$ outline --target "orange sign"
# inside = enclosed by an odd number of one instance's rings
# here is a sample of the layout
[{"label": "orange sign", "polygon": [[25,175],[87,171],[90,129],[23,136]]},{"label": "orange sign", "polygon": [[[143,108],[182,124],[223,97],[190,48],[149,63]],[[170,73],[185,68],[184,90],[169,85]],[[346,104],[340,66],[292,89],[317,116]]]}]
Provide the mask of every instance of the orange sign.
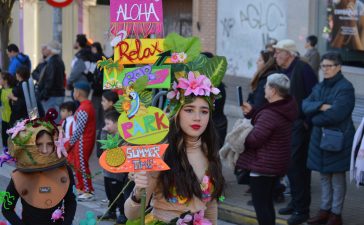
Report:
[{"label": "orange sign", "polygon": [[[164,39],[125,39],[118,44],[114,49],[114,61],[121,59],[121,64],[152,64],[156,62],[159,57],[158,54],[164,52],[164,48],[163,45]],[[169,58],[167,61],[168,62]]]},{"label": "orange sign", "polygon": [[[99,160],[99,162],[102,168],[112,173],[138,172],[143,171],[161,171],[170,169],[166,163],[161,159],[169,144],[162,144],[160,145],[151,145],[129,146],[123,146],[116,149],[108,150],[104,151]],[[113,150],[115,152],[109,152]],[[110,154],[110,156],[107,155]]]}]

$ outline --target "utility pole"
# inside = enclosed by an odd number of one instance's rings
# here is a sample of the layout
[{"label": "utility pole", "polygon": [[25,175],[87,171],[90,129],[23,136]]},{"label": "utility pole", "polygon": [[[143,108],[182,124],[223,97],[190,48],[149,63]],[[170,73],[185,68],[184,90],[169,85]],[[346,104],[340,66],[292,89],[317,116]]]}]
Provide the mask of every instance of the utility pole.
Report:
[{"label": "utility pole", "polygon": [[62,8],[60,7],[53,7],[53,40],[58,41],[61,45],[62,43]]}]

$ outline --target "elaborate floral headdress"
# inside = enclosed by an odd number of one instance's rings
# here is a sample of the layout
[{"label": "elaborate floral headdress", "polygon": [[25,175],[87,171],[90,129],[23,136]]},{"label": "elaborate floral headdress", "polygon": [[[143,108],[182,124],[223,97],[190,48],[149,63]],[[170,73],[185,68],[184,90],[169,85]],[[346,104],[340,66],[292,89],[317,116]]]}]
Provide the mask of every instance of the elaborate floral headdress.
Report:
[{"label": "elaborate floral headdress", "polygon": [[209,104],[211,109],[213,109],[214,100],[219,97],[220,90],[217,88],[220,84],[225,74],[227,67],[227,62],[225,57],[217,56],[210,58],[205,55],[200,53],[201,49],[201,45],[200,40],[196,37],[185,38],[178,35],[179,34],[172,33],[165,38],[164,49],[171,49],[171,55],[172,69],[172,75],[174,79],[171,90],[168,92],[167,97],[170,101],[169,108],[169,118],[173,117],[180,109],[185,104],[192,102],[195,97],[203,97]]},{"label": "elaborate floral headdress", "polygon": [[[31,120],[27,119],[17,122],[15,126],[6,131],[10,136],[8,140],[9,152],[12,157],[16,159],[17,169],[24,172],[30,172],[46,170],[48,169],[57,167],[62,165],[66,162],[66,158],[62,156],[58,157],[56,148],[60,148],[63,143],[63,137],[62,133],[57,126],[53,121],[58,115],[56,111],[50,110],[47,114],[45,118],[39,118]],[[43,130],[48,132],[52,135],[55,142],[55,151],[51,154],[46,156],[39,153],[36,144],[36,137],[38,133]]]}]

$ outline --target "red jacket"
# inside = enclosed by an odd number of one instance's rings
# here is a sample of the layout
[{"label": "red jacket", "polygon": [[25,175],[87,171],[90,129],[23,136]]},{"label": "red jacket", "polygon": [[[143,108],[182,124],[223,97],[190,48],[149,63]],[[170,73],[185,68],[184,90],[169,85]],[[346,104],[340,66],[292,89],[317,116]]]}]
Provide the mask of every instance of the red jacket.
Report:
[{"label": "red jacket", "polygon": [[298,117],[298,108],[296,102],[293,98],[289,97],[288,99],[284,99],[272,103],[268,103],[254,113],[252,117],[252,123],[254,127],[250,134],[247,137],[245,143],[245,150],[239,157],[237,163],[237,167],[247,169],[254,172],[271,175],[285,175],[290,159],[291,137],[293,121]]}]

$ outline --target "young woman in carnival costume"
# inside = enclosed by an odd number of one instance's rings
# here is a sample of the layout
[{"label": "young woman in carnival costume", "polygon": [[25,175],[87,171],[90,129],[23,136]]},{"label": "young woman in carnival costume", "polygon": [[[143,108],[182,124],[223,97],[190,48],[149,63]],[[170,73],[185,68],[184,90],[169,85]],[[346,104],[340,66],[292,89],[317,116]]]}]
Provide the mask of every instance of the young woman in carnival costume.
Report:
[{"label": "young woman in carnival costume", "polygon": [[[13,225],[71,225],[76,211],[76,198],[73,192],[74,182],[72,170],[66,164],[66,158],[60,153],[65,151],[63,144],[65,141],[62,134],[52,120],[57,118],[55,111],[49,111],[45,119],[35,119],[31,120],[27,119],[17,123],[14,127],[8,130],[10,137],[8,141],[10,155],[15,158],[17,167],[12,173],[11,178],[6,191],[11,197],[2,205],[2,212],[5,218]],[[14,209],[19,198],[21,199],[22,209],[21,218],[17,215]],[[49,114],[51,118],[46,118]]]},{"label": "young woman in carnival costume", "polygon": [[[145,224],[201,224],[206,225],[217,224],[217,201],[222,199],[224,181],[221,164],[218,154],[218,140],[212,120],[213,103],[220,91],[213,86],[209,77],[196,71],[174,73],[176,81],[173,82],[173,88],[166,97],[170,100],[170,129],[167,140],[169,145],[164,156],[164,160],[171,170],[150,173],[142,172],[135,174],[135,189],[125,204],[125,215],[129,218],[128,224],[140,223],[140,209],[141,189],[146,188],[147,203],[150,199],[153,207],[151,214],[152,219]],[[219,83],[225,71],[220,76]]]}]

